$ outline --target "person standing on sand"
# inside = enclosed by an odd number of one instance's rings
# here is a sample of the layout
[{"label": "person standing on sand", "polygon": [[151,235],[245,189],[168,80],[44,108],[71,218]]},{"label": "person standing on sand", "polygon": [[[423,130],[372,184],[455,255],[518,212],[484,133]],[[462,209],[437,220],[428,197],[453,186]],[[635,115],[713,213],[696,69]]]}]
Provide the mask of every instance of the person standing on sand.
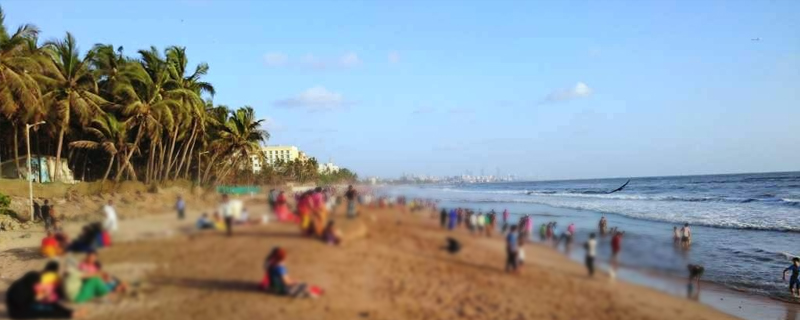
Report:
[{"label": "person standing on sand", "polygon": [[451,209],[449,214],[448,229],[449,230],[453,230],[456,226],[456,222],[461,219],[459,219],[458,212],[456,209]]},{"label": "person standing on sand", "polygon": [[177,212],[178,218],[179,220],[183,220],[185,216],[185,207],[186,205],[184,200],[181,195],[178,195],[175,207]]},{"label": "person standing on sand", "polygon": [[218,207],[217,214],[223,217],[225,226],[226,233],[228,237],[232,236],[233,214],[231,206],[230,208],[230,203],[228,194],[222,194],[221,201]]},{"label": "person standing on sand", "polygon": [[346,193],[345,196],[347,199],[347,217],[350,218],[354,218],[355,216],[355,209],[357,194],[356,190],[354,189],[352,185],[349,185]]},{"label": "person standing on sand", "polygon": [[518,269],[519,256],[518,253],[519,246],[517,232],[517,225],[512,225],[509,232],[506,237],[507,260],[505,270],[507,272],[517,273]]},{"label": "person standing on sand", "polygon": [[591,233],[588,240],[584,245],[586,250],[585,263],[590,277],[593,277],[594,273],[594,265],[596,254],[596,250],[597,242],[595,238],[595,233]]},{"label": "person standing on sand", "polygon": [[108,200],[107,204],[103,206],[103,213],[105,217],[103,224],[103,226],[106,231],[113,232],[117,231],[118,227],[118,219],[116,211],[113,205],[113,200]]},{"label": "person standing on sand", "polygon": [[791,295],[796,298],[800,298],[800,258],[794,257],[792,260],[792,265],[787,268],[783,271],[783,280],[786,281],[786,275],[787,271],[791,271],[789,283],[789,287]]},{"label": "person standing on sand", "polygon": [[443,229],[447,227],[448,213],[446,209],[444,208],[442,208],[440,214],[440,225],[442,229]]},{"label": "person standing on sand", "polygon": [[47,229],[48,224],[52,221],[48,221],[50,216],[50,210],[51,208],[49,204],[49,200],[45,199],[43,204],[40,208],[40,216],[42,220],[44,220]]}]

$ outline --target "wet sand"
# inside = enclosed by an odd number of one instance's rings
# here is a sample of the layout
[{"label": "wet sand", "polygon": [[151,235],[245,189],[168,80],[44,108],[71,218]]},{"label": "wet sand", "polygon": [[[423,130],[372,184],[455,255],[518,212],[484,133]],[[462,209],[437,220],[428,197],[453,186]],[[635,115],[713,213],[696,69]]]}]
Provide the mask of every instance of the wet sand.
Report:
[{"label": "wet sand", "polygon": [[[583,266],[548,248],[536,245],[526,245],[527,263],[521,275],[510,275],[503,272],[505,254],[500,236],[493,238],[475,237],[460,231],[450,233],[440,230],[428,213],[421,215],[402,214],[395,210],[363,210],[364,216],[356,221],[340,223],[350,240],[342,246],[334,247],[300,236],[295,225],[274,224],[238,228],[231,239],[215,231],[174,236],[170,238],[120,243],[101,252],[101,259],[107,266],[127,266],[130,271],[147,269],[140,295],[105,304],[92,303],[87,306],[92,319],[245,319],[264,318],[297,319],[734,319],[708,306],[621,281],[613,282],[602,274],[593,279],[587,277]],[[284,246],[289,252],[287,264],[291,277],[323,287],[327,293],[318,299],[290,299],[257,291],[256,286],[262,275],[262,260],[273,246]],[[442,250],[447,236],[453,236],[462,241],[464,248],[458,255],[451,255]]]}]

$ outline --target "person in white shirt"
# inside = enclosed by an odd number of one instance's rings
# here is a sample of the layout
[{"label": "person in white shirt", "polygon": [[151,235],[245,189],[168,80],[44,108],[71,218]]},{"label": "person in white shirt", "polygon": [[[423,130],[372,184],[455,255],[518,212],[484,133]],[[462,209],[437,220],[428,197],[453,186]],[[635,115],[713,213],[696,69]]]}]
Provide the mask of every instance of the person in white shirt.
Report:
[{"label": "person in white shirt", "polygon": [[113,200],[109,200],[106,205],[103,206],[103,211],[105,218],[103,225],[105,230],[110,231],[108,232],[113,232],[117,231],[118,227],[118,218],[114,207],[113,206]]},{"label": "person in white shirt", "polygon": [[230,205],[229,197],[227,194],[223,194],[222,199],[218,207],[217,214],[222,217],[223,217],[225,225],[227,236],[232,236],[233,215],[233,211]]},{"label": "person in white shirt", "polygon": [[586,253],[585,261],[590,277],[593,277],[594,273],[594,262],[596,254],[597,241],[596,241],[594,233],[591,233],[588,240],[585,245]]}]

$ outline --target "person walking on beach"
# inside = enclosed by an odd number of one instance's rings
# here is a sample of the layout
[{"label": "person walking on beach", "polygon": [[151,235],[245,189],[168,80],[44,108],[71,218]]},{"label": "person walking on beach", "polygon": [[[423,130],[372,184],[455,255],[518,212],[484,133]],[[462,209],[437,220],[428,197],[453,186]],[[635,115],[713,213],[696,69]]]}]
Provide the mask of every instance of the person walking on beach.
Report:
[{"label": "person walking on beach", "polygon": [[355,216],[355,210],[357,194],[356,190],[354,189],[352,185],[349,185],[348,188],[347,193],[346,191],[345,196],[347,199],[348,204],[347,205],[347,217],[350,218],[354,218]]},{"label": "person walking on beach", "polygon": [[103,226],[106,231],[113,232],[117,231],[118,227],[118,219],[116,211],[113,205],[113,200],[108,200],[107,204],[103,206],[103,213],[105,217],[103,224]]},{"label": "person walking on beach", "polygon": [[590,277],[593,277],[594,273],[594,265],[596,253],[597,242],[595,238],[595,233],[591,233],[588,240],[584,245],[586,250],[585,263]]},{"label": "person walking on beach", "polygon": [[440,225],[442,229],[446,228],[447,224],[448,217],[448,213],[446,209],[444,208],[442,208],[440,214]]},{"label": "person walking on beach", "polygon": [[518,269],[519,256],[518,253],[518,245],[519,247],[517,232],[517,225],[512,225],[509,232],[506,237],[507,260],[505,270],[507,272],[517,273]]},{"label": "person walking on beach", "polygon": [[791,271],[789,283],[789,290],[794,298],[800,298],[800,258],[794,257],[792,260],[792,265],[787,268],[783,271],[783,280],[786,281],[786,275],[787,271]]},{"label": "person walking on beach", "polygon": [[178,218],[179,220],[183,220],[185,216],[185,207],[186,205],[184,200],[181,195],[178,195],[175,207],[177,211]]},{"label": "person walking on beach", "polygon": [[225,226],[226,233],[228,237],[232,236],[233,215],[232,208],[231,208],[228,194],[222,194],[221,201],[218,207],[217,214],[223,217]]}]

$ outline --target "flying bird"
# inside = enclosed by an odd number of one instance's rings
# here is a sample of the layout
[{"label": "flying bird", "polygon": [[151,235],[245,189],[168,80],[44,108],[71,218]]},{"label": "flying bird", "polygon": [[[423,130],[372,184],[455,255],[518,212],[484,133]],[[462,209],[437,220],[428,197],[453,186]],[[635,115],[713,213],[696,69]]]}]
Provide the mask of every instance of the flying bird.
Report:
[{"label": "flying bird", "polygon": [[751,41],[760,41],[760,38],[752,38]]}]

